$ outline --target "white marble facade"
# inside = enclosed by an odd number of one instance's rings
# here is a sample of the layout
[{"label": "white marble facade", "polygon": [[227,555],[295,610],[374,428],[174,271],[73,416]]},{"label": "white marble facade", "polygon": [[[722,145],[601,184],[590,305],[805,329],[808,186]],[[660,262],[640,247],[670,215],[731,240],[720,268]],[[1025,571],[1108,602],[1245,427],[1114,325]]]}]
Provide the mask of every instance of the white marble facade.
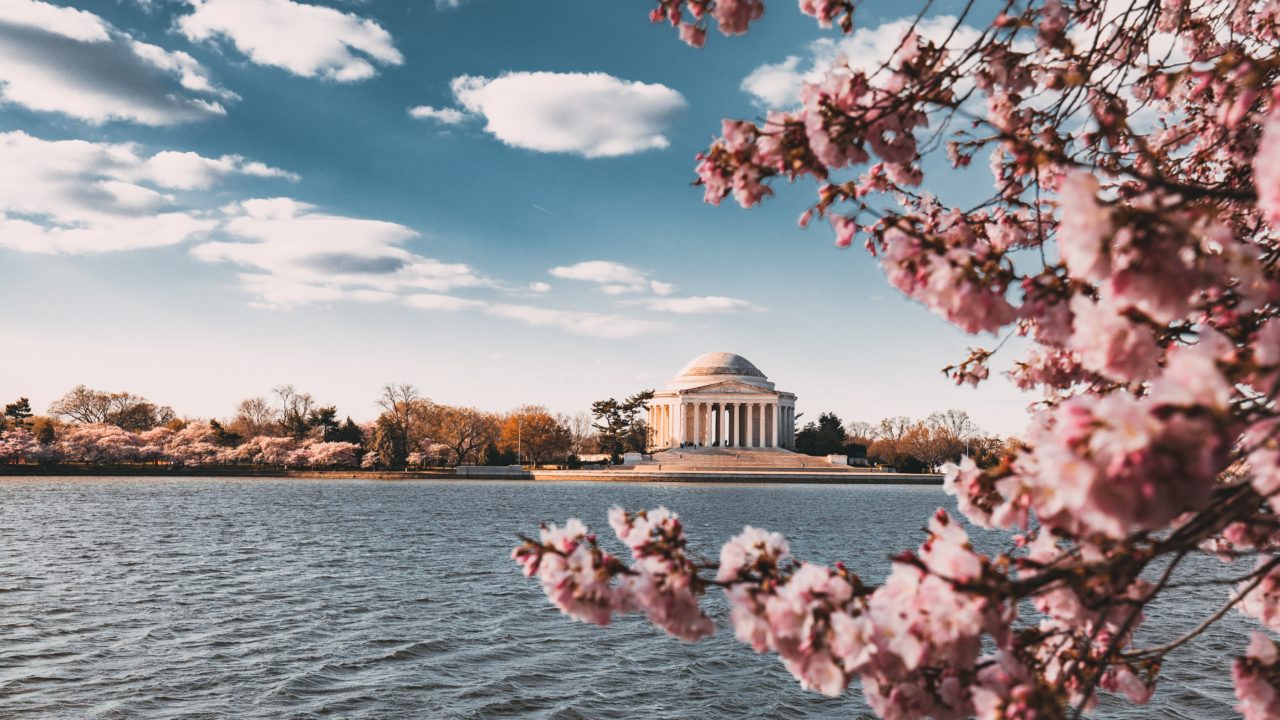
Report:
[{"label": "white marble facade", "polygon": [[647,416],[651,448],[655,450],[684,447],[794,448],[795,394],[778,391],[764,374],[749,361],[734,353],[714,352],[699,356],[685,366],[664,390],[657,391],[649,404]]}]

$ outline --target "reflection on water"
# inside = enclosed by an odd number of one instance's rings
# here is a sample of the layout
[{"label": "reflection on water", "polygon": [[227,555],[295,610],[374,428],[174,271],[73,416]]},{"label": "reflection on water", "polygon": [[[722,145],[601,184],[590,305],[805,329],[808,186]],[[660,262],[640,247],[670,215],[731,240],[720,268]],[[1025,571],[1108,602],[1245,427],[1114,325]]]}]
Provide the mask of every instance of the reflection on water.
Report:
[{"label": "reflection on water", "polygon": [[[714,557],[722,541],[748,523],[785,532],[797,557],[824,562],[842,560],[876,583],[887,573],[889,552],[917,545],[930,512],[952,505],[937,487],[569,484],[275,480],[38,479],[0,482],[0,718],[106,717],[455,717],[854,718],[871,716],[855,689],[836,701],[802,691],[773,657],[756,655],[732,638],[723,601],[712,592],[709,611],[721,627],[716,637],[697,645],[684,644],[631,617],[603,630],[567,621],[507,557],[516,533],[575,515],[606,533],[605,511],[614,503],[635,509],[665,504],[683,515],[695,550]],[[1250,624],[1233,612],[1222,627],[1177,654],[1151,706],[1139,709],[1104,698],[1098,717],[1226,718],[1235,716],[1226,658],[1242,651]],[[1192,588],[1153,612],[1147,639],[1170,638],[1223,599],[1221,588]],[[998,537],[974,531],[979,547]]]}]

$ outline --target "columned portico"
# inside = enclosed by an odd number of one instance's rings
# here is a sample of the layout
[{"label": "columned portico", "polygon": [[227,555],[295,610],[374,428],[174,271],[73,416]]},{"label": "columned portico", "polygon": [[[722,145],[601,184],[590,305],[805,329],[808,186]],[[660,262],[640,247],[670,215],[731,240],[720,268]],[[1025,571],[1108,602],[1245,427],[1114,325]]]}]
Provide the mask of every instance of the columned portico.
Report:
[{"label": "columned portico", "polygon": [[656,392],[649,405],[647,415],[651,450],[659,450],[684,447],[792,448],[794,435],[794,394],[780,391],[748,360],[732,353],[708,353],[689,363],[663,390]]}]

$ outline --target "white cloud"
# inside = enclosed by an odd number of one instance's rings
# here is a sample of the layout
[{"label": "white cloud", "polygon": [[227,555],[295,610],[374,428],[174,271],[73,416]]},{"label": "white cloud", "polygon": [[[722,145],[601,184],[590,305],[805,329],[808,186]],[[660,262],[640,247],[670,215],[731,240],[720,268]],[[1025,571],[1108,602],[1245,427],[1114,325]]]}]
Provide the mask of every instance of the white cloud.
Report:
[{"label": "white cloud", "polygon": [[687,106],[681,93],[662,85],[627,81],[602,73],[515,72],[492,79],[474,76],[459,76],[450,84],[457,101],[469,112],[486,118],[485,130],[508,145],[538,151],[576,154],[591,158],[622,156],[669,146],[667,130],[674,116]]},{"label": "white cloud", "polygon": [[0,3],[0,100],[41,112],[57,112],[96,124],[120,119],[150,125],[165,125],[204,119],[226,113],[219,101],[237,99],[236,94],[216,86],[205,69],[192,56],[135,40],[93,13],[31,0],[5,0]]},{"label": "white cloud", "polygon": [[482,287],[494,284],[463,263],[447,263],[407,251],[402,244],[418,235],[416,231],[395,223],[328,214],[309,204],[286,198],[246,200],[223,209],[227,217],[219,232],[237,240],[204,242],[193,249],[194,256],[205,261],[231,263],[257,271],[240,275],[245,287],[262,305],[285,307],[332,300],[385,301],[416,291],[444,293],[461,288]]},{"label": "white cloud", "polygon": [[[808,74],[818,75],[813,68],[801,69],[802,58],[796,56],[789,56],[780,63],[762,65],[753,70],[741,83],[741,89],[754,97],[757,103],[769,108],[783,108],[799,103],[799,90],[802,83],[813,78],[806,78]],[[830,41],[823,40],[818,43],[826,43]]]},{"label": "white cloud", "polygon": [[532,292],[539,293],[544,293],[548,292],[552,289],[549,283],[537,281],[539,282],[530,283],[529,288]]},{"label": "white cloud", "polygon": [[[215,228],[218,219],[188,202],[174,191],[208,187],[229,175],[251,173],[250,166],[267,167],[234,155],[212,160],[192,153],[156,153],[149,156],[136,145],[97,143],[80,140],[48,141],[19,132],[0,133],[0,231],[0,247],[35,253],[87,253],[126,250],[176,244]],[[269,167],[272,173],[286,174]]]},{"label": "white cloud", "polygon": [[454,312],[472,310],[497,318],[514,321],[534,327],[557,329],[570,334],[607,339],[623,339],[668,330],[669,326],[662,322],[633,318],[623,315],[568,310],[516,303],[499,303],[435,293],[419,293],[404,297],[404,303],[415,308],[433,311]]},{"label": "white cloud", "polygon": [[306,77],[320,77],[340,82],[353,82],[368,79],[377,73],[376,65],[401,65],[403,58],[390,34],[374,21],[327,7],[284,0],[188,0],[195,11],[178,19],[177,28],[192,42],[203,42],[219,37],[225,38],[254,63],[282,68],[293,74]]},{"label": "white cloud", "polygon": [[669,326],[661,322],[637,319],[619,315],[566,310],[515,304],[492,304],[485,307],[486,313],[492,316],[516,320],[535,327],[548,327],[583,336],[611,339],[623,339],[668,330]]},{"label": "white cloud", "polygon": [[438,109],[430,106],[418,106],[409,109],[409,114],[416,119],[429,119],[447,125],[456,125],[465,121],[468,115],[460,110],[453,108],[442,108]]},{"label": "white cloud", "polygon": [[650,289],[654,294],[663,296],[672,294],[677,287],[673,284],[653,280],[649,282]]},{"label": "white cloud", "polygon": [[[825,38],[811,43],[808,60],[790,55],[781,62],[757,67],[741,82],[741,89],[751,95],[757,104],[766,108],[785,108],[798,104],[801,85],[820,80],[840,56],[844,57],[852,69],[872,72],[890,59],[911,27],[912,19],[904,18],[884,23],[874,28],[860,27],[850,35],[837,41]],[[922,20],[915,28],[917,35],[940,44],[946,40],[958,22],[954,16],[938,16]],[[966,47],[978,39],[979,31],[966,25],[956,29],[947,46],[953,48]]]},{"label": "white cloud", "polygon": [[110,26],[100,17],[90,12],[31,0],[7,0],[0,8],[0,20],[9,25],[41,30],[83,42],[104,42],[110,39]]},{"label": "white cloud", "polygon": [[650,282],[644,273],[632,267],[612,261],[595,260],[579,262],[573,265],[554,267],[548,272],[553,276],[558,278],[596,283],[601,285],[601,290],[607,294],[617,294],[642,291],[648,287]]},{"label": "white cloud", "polygon": [[404,302],[409,306],[421,309],[430,310],[455,311],[482,308],[487,304],[482,301],[435,293],[420,293],[406,296]]},{"label": "white cloud", "polygon": [[254,161],[249,161],[238,155],[225,155],[218,158],[207,158],[192,152],[165,151],[156,154],[145,162],[140,175],[151,180],[164,187],[178,189],[207,189],[223,176],[233,173],[269,178],[280,178],[295,182],[300,179],[298,175]]},{"label": "white cloud", "polygon": [[651,298],[641,301],[644,306],[655,311],[679,314],[694,314],[727,313],[754,309],[753,305],[745,300],[719,296],[693,296],[691,297],[665,298]]}]

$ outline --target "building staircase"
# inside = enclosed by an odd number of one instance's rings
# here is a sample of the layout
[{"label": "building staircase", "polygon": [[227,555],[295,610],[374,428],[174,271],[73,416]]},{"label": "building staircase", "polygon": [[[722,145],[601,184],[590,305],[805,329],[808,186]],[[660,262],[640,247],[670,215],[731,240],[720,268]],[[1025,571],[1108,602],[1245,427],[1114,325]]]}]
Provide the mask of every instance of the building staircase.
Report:
[{"label": "building staircase", "polygon": [[687,447],[671,449],[655,453],[649,459],[629,466],[639,472],[651,471],[668,472],[729,472],[733,471],[827,473],[840,474],[865,472],[847,465],[834,464],[825,457],[809,456],[778,448]]}]

